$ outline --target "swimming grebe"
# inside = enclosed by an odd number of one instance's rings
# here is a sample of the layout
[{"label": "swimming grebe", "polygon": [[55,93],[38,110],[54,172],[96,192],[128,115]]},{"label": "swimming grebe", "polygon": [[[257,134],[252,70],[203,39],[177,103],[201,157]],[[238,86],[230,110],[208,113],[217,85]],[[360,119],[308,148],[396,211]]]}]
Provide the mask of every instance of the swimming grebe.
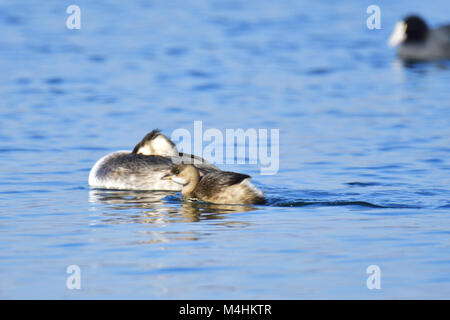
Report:
[{"label": "swimming grebe", "polygon": [[171,180],[183,186],[182,193],[185,198],[194,198],[200,200],[217,204],[261,204],[265,203],[263,193],[254,186],[250,181],[250,176],[238,173],[222,171],[212,171],[201,177],[198,168],[190,164],[179,164],[173,166],[168,174],[163,177],[164,180]]},{"label": "swimming grebe", "polygon": [[450,25],[443,26],[435,29],[430,29],[421,17],[412,15],[397,23],[389,39],[389,45],[394,46],[400,45],[398,52],[398,56],[405,60],[423,60],[446,59],[450,59]]},{"label": "swimming grebe", "polygon": [[89,176],[89,186],[97,188],[131,190],[157,190],[180,191],[183,187],[172,181],[162,180],[161,178],[175,163],[192,163],[198,168],[201,176],[209,172],[220,170],[200,157],[183,153],[179,153],[174,143],[158,130],[153,130],[142,139],[135,147],[132,152],[128,151],[119,151],[109,154],[98,160],[91,170]]}]

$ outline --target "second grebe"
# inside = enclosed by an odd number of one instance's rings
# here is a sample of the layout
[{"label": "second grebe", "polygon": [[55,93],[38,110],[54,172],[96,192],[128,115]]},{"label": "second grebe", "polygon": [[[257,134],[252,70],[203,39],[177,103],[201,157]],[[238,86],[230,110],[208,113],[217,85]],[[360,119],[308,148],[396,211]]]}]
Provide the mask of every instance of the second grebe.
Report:
[{"label": "second grebe", "polygon": [[89,176],[89,186],[96,188],[131,190],[158,190],[181,191],[182,187],[175,182],[161,179],[174,164],[179,163],[193,163],[201,175],[214,171],[221,171],[216,167],[200,157],[183,153],[179,153],[174,143],[158,130],[153,130],[142,139],[135,147],[132,151],[120,151],[114,152],[103,157],[97,161],[91,170]]}]

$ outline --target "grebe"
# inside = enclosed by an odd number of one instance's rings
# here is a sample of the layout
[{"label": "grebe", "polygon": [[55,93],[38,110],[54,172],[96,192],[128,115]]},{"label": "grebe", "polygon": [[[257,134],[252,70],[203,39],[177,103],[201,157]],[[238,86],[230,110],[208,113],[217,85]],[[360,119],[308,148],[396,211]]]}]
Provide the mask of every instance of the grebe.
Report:
[{"label": "grebe", "polygon": [[221,171],[216,167],[200,157],[184,153],[180,153],[173,142],[158,130],[154,130],[149,133],[134,147],[133,151],[120,151],[114,152],[103,157],[97,161],[91,170],[89,176],[89,186],[96,188],[130,190],[156,190],[181,191],[182,186],[172,181],[161,179],[174,164],[179,163],[193,163],[199,171],[201,176],[213,171]]},{"label": "grebe", "polygon": [[217,204],[261,204],[265,203],[263,193],[254,186],[250,181],[250,176],[238,173],[223,171],[213,171],[201,176],[198,168],[190,164],[178,164],[173,166],[168,174],[162,177],[163,180],[170,180],[183,186],[182,193],[185,198],[192,198]]}]

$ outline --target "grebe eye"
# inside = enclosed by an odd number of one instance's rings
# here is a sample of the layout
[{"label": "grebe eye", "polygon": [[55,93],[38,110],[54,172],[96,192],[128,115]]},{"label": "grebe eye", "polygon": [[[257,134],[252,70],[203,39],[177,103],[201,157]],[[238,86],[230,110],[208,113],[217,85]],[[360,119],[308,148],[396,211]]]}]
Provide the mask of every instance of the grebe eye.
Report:
[{"label": "grebe eye", "polygon": [[178,175],[179,174],[179,170],[175,170],[174,173],[174,174]]}]

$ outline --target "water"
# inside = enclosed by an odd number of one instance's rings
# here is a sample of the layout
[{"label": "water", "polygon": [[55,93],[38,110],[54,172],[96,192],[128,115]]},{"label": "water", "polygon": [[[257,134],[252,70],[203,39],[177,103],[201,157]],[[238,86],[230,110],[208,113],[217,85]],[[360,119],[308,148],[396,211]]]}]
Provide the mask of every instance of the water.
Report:
[{"label": "water", "polygon": [[[77,1],[82,14],[82,30],[68,30],[65,26],[67,4],[57,1],[1,1],[0,12],[0,298],[58,298],[243,299],[262,298],[289,299],[324,298],[450,298],[450,125],[450,66],[447,62],[404,65],[395,58],[395,52],[385,45],[394,23],[409,12],[419,12],[434,26],[448,21],[449,2],[437,1],[433,5],[420,1],[378,1],[382,14],[382,30],[366,29],[366,8],[373,2],[327,1],[140,1]],[[252,175],[256,184],[265,191],[269,202],[266,206],[223,206],[184,202],[177,193],[90,190],[87,184],[88,172],[97,159],[110,152],[132,148],[149,130],[159,127],[169,136],[175,128],[193,129],[194,120],[201,120],[204,128],[280,128],[280,169],[276,175],[260,175],[258,166],[246,164],[220,167]],[[369,290],[366,285],[368,265],[378,265],[381,270],[381,290]],[[78,265],[81,270],[81,290],[67,290],[67,266]]]}]

